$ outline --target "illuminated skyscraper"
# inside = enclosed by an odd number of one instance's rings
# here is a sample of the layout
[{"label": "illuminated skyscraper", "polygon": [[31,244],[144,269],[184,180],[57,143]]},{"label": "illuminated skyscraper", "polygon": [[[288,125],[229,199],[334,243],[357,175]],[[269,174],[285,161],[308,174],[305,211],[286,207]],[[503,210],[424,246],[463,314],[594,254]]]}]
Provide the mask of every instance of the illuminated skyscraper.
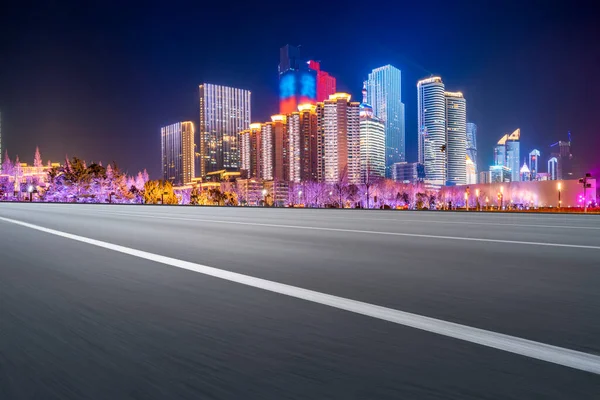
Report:
[{"label": "illuminated skyscraper", "polygon": [[240,132],[240,169],[246,171],[247,178],[260,178],[261,152],[261,141],[260,143],[262,125],[259,123],[251,123],[249,129]]},{"label": "illuminated skyscraper", "polygon": [[299,106],[300,142],[300,177],[301,181],[319,181],[319,156],[322,142],[318,131],[316,105],[304,104]]},{"label": "illuminated skyscraper", "polygon": [[532,180],[531,176],[531,172],[525,161],[524,163],[520,170],[520,181],[530,181]]},{"label": "illuminated skyscraper", "polygon": [[557,159],[557,168],[556,166],[558,180],[569,179],[573,179],[574,172],[573,169],[573,156],[571,153],[571,135],[569,131],[568,137],[569,141],[559,141],[551,145],[551,156]]},{"label": "illuminated skyscraper", "polygon": [[439,186],[443,186],[446,182],[446,110],[445,87],[440,77],[431,77],[433,78],[423,79],[417,83],[418,95],[418,124],[419,130],[418,135],[418,162],[424,164],[425,174],[425,183],[430,185]]},{"label": "illuminated skyscraper", "polygon": [[469,121],[466,126],[467,138],[467,154],[475,166],[476,174],[478,170],[477,148],[477,125]]},{"label": "illuminated skyscraper", "polygon": [[360,111],[359,102],[350,102],[351,96],[345,93],[337,93],[330,96],[328,100],[317,104],[317,108],[322,108],[322,118],[321,122],[323,131],[323,160],[324,182],[333,184],[345,179],[349,184],[360,184]]},{"label": "illuminated skyscraper", "polygon": [[336,78],[332,76],[328,73],[322,70],[321,71],[320,63],[309,59],[308,64],[309,69],[316,71],[316,101],[321,102],[329,98],[330,95],[336,93]]},{"label": "illuminated skyscraper", "polygon": [[194,161],[194,140],[195,132],[193,123],[189,121],[184,122],[180,122],[161,128],[161,143],[162,165],[163,179],[178,185],[191,183],[195,176]]},{"label": "illuminated skyscraper", "polygon": [[386,137],[386,176],[391,177],[391,167],[394,163],[405,161],[405,110],[401,94],[401,71],[391,65],[387,65],[382,67],[374,69],[368,76],[367,87],[367,103],[371,105],[375,116],[381,120],[385,125]]},{"label": "illuminated skyscraper", "polygon": [[558,180],[558,161],[557,157],[551,157],[548,161],[548,179],[551,180]]},{"label": "illuminated skyscraper", "polygon": [[317,95],[317,71],[309,68],[308,63],[301,60],[299,47],[287,45],[280,49],[279,78],[280,102],[280,114],[285,115],[290,114],[297,111],[298,105],[307,103],[311,104],[315,104]]},{"label": "illuminated skyscraper", "polygon": [[366,183],[372,182],[385,177],[385,125],[374,115],[372,107],[366,103],[367,99],[366,82],[363,88],[363,102],[360,106],[360,161],[361,166],[360,170],[361,182]]},{"label": "illuminated skyscraper", "polygon": [[466,155],[467,144],[466,121],[466,102],[461,92],[445,92],[446,106],[446,130],[447,134],[446,139],[447,146],[446,148],[447,170],[446,183],[451,184],[462,185],[467,183],[466,168]]},{"label": "illuminated skyscraper", "polygon": [[537,180],[537,175],[539,172],[538,166],[539,162],[540,155],[541,155],[539,150],[535,149],[529,153],[529,161],[528,165],[531,175],[531,180]]},{"label": "illuminated skyscraper", "polygon": [[289,161],[288,154],[289,150],[288,139],[288,131],[287,116],[283,115],[275,115],[271,117],[272,121],[262,124],[260,137],[261,153],[261,164],[260,168],[261,174],[261,178],[265,180],[273,180],[284,181],[289,180]]},{"label": "illuminated skyscraper", "polygon": [[477,175],[475,165],[468,155],[466,157],[466,184],[477,184]]},{"label": "illuminated skyscraper", "polygon": [[199,129],[200,135],[200,174],[203,178],[207,173],[224,169],[233,170],[239,169],[239,132],[249,128],[251,119],[251,92],[247,90],[211,84],[205,83],[199,86],[200,102],[200,125]]},{"label": "illuminated skyscraper", "polygon": [[516,129],[514,132],[509,135],[506,141],[506,164],[511,170],[511,181],[520,181],[520,173],[519,175],[520,167],[520,129]]}]

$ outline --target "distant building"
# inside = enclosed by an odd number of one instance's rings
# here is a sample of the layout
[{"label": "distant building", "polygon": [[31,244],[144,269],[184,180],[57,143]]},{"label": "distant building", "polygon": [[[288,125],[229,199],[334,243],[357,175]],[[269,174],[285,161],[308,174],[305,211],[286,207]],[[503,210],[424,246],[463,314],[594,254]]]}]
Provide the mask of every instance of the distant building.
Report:
[{"label": "distant building", "polygon": [[[466,124],[466,102],[461,92],[445,92],[446,108],[446,139],[447,143],[446,152],[447,163],[446,161],[447,174],[446,181],[450,184],[461,185],[467,183],[466,158],[467,141]],[[475,174],[474,169],[471,173]]]},{"label": "distant building", "polygon": [[565,179],[574,179],[573,162],[573,156],[571,152],[571,148],[570,133],[569,134],[569,141],[559,141],[551,145],[551,158],[556,158],[556,179],[560,180]]},{"label": "distant building", "polygon": [[313,60],[309,60],[308,65],[309,69],[316,71],[316,101],[321,102],[328,99],[330,95],[331,95],[337,92],[336,87],[336,78],[332,76],[328,73],[322,70],[319,62]]},{"label": "distant building", "polygon": [[537,175],[539,172],[539,168],[538,168],[540,156],[540,151],[536,149],[533,149],[529,154],[528,166],[531,173],[531,180],[537,180]]},{"label": "distant building", "polygon": [[235,88],[205,83],[199,86],[200,100],[200,157],[199,162],[200,176],[204,176],[209,172],[225,169],[238,170],[240,166],[239,153],[239,132],[249,129],[251,118],[251,91]]},{"label": "distant building", "polygon": [[524,163],[520,170],[520,181],[531,181],[531,172],[528,166],[527,167],[527,163]]},{"label": "distant building", "polygon": [[512,172],[511,181],[519,181],[520,161],[520,129],[517,129],[510,134],[505,134],[498,142],[494,148],[494,166],[507,166]]},{"label": "distant building", "polygon": [[283,115],[275,115],[271,117],[272,121],[262,124],[260,141],[261,145],[261,164],[260,168],[261,172],[261,179],[266,180],[272,180],[285,181],[289,180],[289,152],[287,116]]},{"label": "distant building", "polygon": [[503,166],[490,166],[489,172],[490,176],[490,183],[507,182],[511,182],[512,173],[509,167]]},{"label": "distant building", "polygon": [[490,175],[490,171],[481,171],[479,174],[479,184],[486,184],[491,182]]},{"label": "distant building", "polygon": [[466,184],[476,184],[477,182],[477,176],[475,164],[470,158],[467,154],[466,159]]},{"label": "distant building", "polygon": [[337,93],[330,96],[328,100],[317,104],[317,109],[323,110],[319,113],[321,120],[319,124],[323,130],[323,153],[324,183],[336,183],[343,179],[352,184],[360,184],[360,111],[359,102],[350,102],[351,96],[345,93]]},{"label": "distant building", "polygon": [[307,104],[301,104],[298,108],[300,131],[300,180],[304,182],[311,181],[319,181],[320,172],[319,171],[320,158],[319,157],[322,146],[317,124],[318,118],[315,105]]},{"label": "distant building", "polygon": [[551,180],[558,180],[559,173],[558,170],[558,166],[559,162],[557,157],[551,157],[548,161],[548,179]]},{"label": "distant building", "polygon": [[261,135],[262,125],[259,123],[251,123],[249,129],[240,132],[240,168],[242,171],[246,171],[247,178],[260,178],[261,174],[260,172],[261,158]]},{"label": "distant building", "polygon": [[195,134],[194,125],[190,120],[184,122],[180,122],[161,128],[161,145],[162,167],[163,179],[171,182],[177,185],[184,185],[190,183],[195,176],[195,153],[194,138]]},{"label": "distant building", "polygon": [[392,168],[392,179],[397,182],[407,183],[411,183],[422,182],[424,178],[424,172],[423,165],[418,163],[399,162],[394,164]]},{"label": "distant building", "polygon": [[374,115],[372,107],[367,102],[366,81],[363,90],[363,102],[360,106],[360,172],[361,182],[365,183],[372,182],[385,177],[386,161],[385,154],[386,150],[385,145],[385,127],[381,120]]},{"label": "distant building", "polygon": [[317,96],[317,71],[310,69],[308,64],[300,57],[300,48],[296,46],[292,46],[288,44],[280,49],[279,78],[280,102],[280,114],[285,115],[290,114],[297,111],[300,104],[315,104]]},{"label": "distant building", "polygon": [[417,83],[418,95],[418,162],[424,165],[426,178],[424,183],[434,186],[443,186],[446,182],[446,120],[445,122],[446,110],[445,87],[440,77],[433,77],[421,80]]},{"label": "distant building", "polygon": [[477,125],[469,121],[466,125],[467,147],[466,151],[467,155],[473,163],[475,167],[475,172],[477,175],[478,171],[477,144]]},{"label": "distant building", "polygon": [[386,176],[391,178],[391,165],[397,162],[405,161],[406,156],[405,145],[405,106],[402,100],[402,85],[401,78],[402,74],[400,70],[391,65],[387,65],[373,69],[368,76],[367,85],[367,103],[372,106],[374,115],[382,121],[385,125],[386,167]]}]

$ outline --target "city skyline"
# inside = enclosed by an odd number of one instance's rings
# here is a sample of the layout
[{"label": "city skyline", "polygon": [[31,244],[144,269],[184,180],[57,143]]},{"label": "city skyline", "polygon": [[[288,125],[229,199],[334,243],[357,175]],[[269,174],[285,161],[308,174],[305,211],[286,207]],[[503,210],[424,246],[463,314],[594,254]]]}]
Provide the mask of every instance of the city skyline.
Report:
[{"label": "city skyline", "polygon": [[[398,44],[384,37],[382,44],[375,44],[361,35],[361,29],[351,30],[342,41],[323,41],[320,33],[305,32],[276,38],[250,33],[239,41],[208,43],[202,54],[211,54],[210,58],[193,58],[167,66],[146,58],[163,45],[151,34],[139,45],[125,41],[115,54],[116,38],[107,33],[105,43],[64,40],[64,34],[44,25],[43,15],[51,21],[64,18],[40,8],[40,23],[31,29],[47,31],[48,44],[31,44],[33,33],[15,37],[15,46],[3,47],[10,61],[3,65],[0,77],[0,108],[2,112],[2,148],[9,151],[11,158],[26,154],[28,148],[40,144],[51,159],[63,159],[65,154],[79,154],[88,159],[115,160],[131,171],[148,168],[152,176],[160,176],[160,165],[152,155],[160,151],[160,141],[145,139],[159,128],[175,121],[191,120],[197,123],[197,85],[205,81],[247,89],[253,91],[253,120],[260,121],[277,112],[277,49],[286,43],[301,44],[307,58],[321,61],[327,71],[337,78],[338,91],[346,91],[357,98],[363,81],[371,70],[382,65],[391,64],[402,70],[406,121],[407,162],[416,160],[416,101],[413,86],[418,79],[438,73],[448,86],[465,94],[469,101],[469,121],[478,124],[479,172],[492,164],[490,151],[498,136],[518,125],[524,133],[522,154],[536,147],[542,152],[542,164],[546,164],[550,144],[560,140],[570,129],[575,139],[573,152],[593,173],[598,163],[592,149],[600,143],[593,130],[600,124],[593,112],[593,101],[575,108],[582,89],[591,86],[578,84],[580,78],[592,72],[582,57],[597,57],[585,54],[578,38],[594,37],[589,30],[596,29],[589,24],[583,11],[555,10],[545,12],[533,28],[523,16],[527,13],[510,3],[494,10],[494,19],[511,16],[510,35],[490,53],[480,46],[489,36],[502,37],[498,32],[484,27],[490,21],[492,10],[478,10],[479,19],[473,19],[468,4],[459,4],[454,8],[439,6],[440,17],[446,19],[459,16],[480,28],[476,36],[464,31],[456,32],[464,41],[442,39],[435,52],[428,46],[433,39],[426,35],[404,35],[412,39]],[[18,54],[13,51],[24,46],[36,49],[52,61],[51,66],[43,68],[27,54]],[[562,22],[558,32],[568,29],[573,39],[554,38],[538,27],[553,26],[559,16]],[[104,74],[88,63],[102,53],[115,60]],[[104,17],[109,10],[100,9],[92,16],[84,14],[70,29],[79,32],[87,21]],[[146,22],[164,14],[178,14],[175,10],[158,10],[151,7],[138,20]],[[561,102],[555,104],[542,82],[555,81],[555,90],[561,93]],[[86,42],[80,67],[75,70],[65,63],[79,51]],[[5,29],[18,22],[20,13],[8,11]],[[52,56],[57,43],[63,43],[64,62]],[[405,17],[408,22],[421,12],[417,6],[407,8]],[[346,10],[334,10],[340,18],[350,20],[357,15]],[[539,67],[557,58],[570,60],[548,69]],[[119,31],[134,29],[125,24],[130,19],[114,21]],[[27,87],[40,87],[35,97],[26,97]],[[551,53],[540,50],[546,42],[555,43]],[[457,53],[456,61],[446,61],[443,54]],[[404,33],[415,32],[414,24],[407,24]],[[95,97],[84,96],[85,90],[95,90]],[[72,19],[79,11],[71,11],[63,13]],[[185,38],[181,46],[193,44],[192,39]],[[139,149],[134,156],[128,156],[134,147]],[[216,49],[229,47],[230,54]],[[440,41],[439,31],[431,34]],[[144,53],[151,43],[152,52]],[[436,18],[426,26],[435,26]],[[142,72],[131,76],[133,70]]]}]

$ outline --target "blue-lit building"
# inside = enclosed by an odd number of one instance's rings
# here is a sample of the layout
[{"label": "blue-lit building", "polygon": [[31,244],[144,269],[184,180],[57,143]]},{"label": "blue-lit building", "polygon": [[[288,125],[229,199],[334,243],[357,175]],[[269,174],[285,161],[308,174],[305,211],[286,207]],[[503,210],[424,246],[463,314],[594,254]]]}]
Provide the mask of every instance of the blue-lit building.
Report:
[{"label": "blue-lit building", "polygon": [[310,69],[307,62],[301,59],[299,47],[287,45],[280,49],[279,78],[280,104],[280,114],[285,115],[298,111],[298,106],[302,104],[315,104],[317,97],[317,71]]},{"label": "blue-lit building", "polygon": [[401,94],[401,70],[389,65],[374,69],[368,76],[367,85],[367,101],[373,108],[374,115],[384,123],[385,127],[386,157],[386,176],[391,178],[391,166],[395,163],[405,161],[406,156],[405,145],[405,109]]}]

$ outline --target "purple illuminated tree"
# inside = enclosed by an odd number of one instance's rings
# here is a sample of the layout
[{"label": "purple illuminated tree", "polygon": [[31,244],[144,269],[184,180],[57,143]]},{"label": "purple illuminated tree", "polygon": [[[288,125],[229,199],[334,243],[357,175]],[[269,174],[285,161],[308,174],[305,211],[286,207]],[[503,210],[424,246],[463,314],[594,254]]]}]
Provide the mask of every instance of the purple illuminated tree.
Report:
[{"label": "purple illuminated tree", "polygon": [[7,150],[6,150],[4,158],[2,165],[2,174],[12,176],[13,174],[13,165],[9,157],[8,152]]}]

